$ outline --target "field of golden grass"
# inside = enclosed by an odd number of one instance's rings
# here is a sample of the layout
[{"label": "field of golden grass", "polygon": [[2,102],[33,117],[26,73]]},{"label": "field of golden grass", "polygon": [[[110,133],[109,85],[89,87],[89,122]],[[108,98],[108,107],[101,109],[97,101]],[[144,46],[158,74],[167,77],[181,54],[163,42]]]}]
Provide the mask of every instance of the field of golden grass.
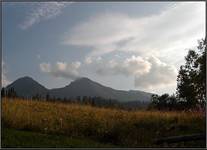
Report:
[{"label": "field of golden grass", "polygon": [[[87,105],[73,104],[67,104],[55,102],[36,101],[4,98],[2,101],[2,121],[4,126],[11,128],[53,134],[59,134],[66,135],[70,137],[88,137],[104,142],[109,142],[122,147],[160,147],[153,144],[155,139],[167,136],[172,136],[190,134],[194,133],[205,132],[206,123],[205,120],[205,114],[192,112],[183,112],[149,111],[128,111],[119,109],[105,108],[98,108]],[[179,144],[171,145],[177,147],[205,147],[205,142],[188,142]]]}]

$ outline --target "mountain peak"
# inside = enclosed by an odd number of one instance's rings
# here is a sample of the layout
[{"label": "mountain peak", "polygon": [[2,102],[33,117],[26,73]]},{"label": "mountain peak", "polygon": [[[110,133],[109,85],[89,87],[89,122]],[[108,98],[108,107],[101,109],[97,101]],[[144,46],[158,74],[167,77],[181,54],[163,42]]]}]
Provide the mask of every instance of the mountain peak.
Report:
[{"label": "mountain peak", "polygon": [[25,76],[18,79],[19,80],[35,80],[33,78],[28,76]]},{"label": "mountain peak", "polygon": [[32,83],[36,83],[36,82],[33,78],[28,76],[23,76],[25,77],[22,77],[14,81],[14,82],[7,86],[8,87],[9,87],[17,83],[19,84]]},{"label": "mountain peak", "polygon": [[72,81],[70,85],[72,84],[72,85],[76,84],[83,85],[88,85],[92,83],[93,83],[95,82],[90,79],[86,77],[81,77],[77,79],[73,81]]},{"label": "mountain peak", "polygon": [[92,80],[86,77],[81,77],[75,80],[76,81],[92,81]]},{"label": "mountain peak", "polygon": [[37,94],[43,96],[41,97],[45,97],[48,92],[50,96],[54,97],[63,98],[67,97],[68,98],[76,98],[77,96],[81,96],[100,97],[108,99],[115,99],[121,102],[134,101],[149,101],[151,97],[151,94],[140,91],[136,91],[132,90],[130,91],[126,91],[116,90],[109,87],[107,87],[86,77],[81,77],[72,82],[68,85],[62,88],[51,89],[47,89],[32,78],[28,76],[24,76],[24,77],[18,79],[11,84],[6,87],[6,89],[12,88],[16,91],[18,96],[29,97],[31,97],[37,95]]},{"label": "mountain peak", "polygon": [[27,76],[23,76],[25,77],[22,77],[16,80],[12,83],[7,86],[6,89],[12,88],[16,91],[18,96],[24,96],[28,97],[27,96],[31,97],[37,94],[44,95],[47,91],[47,89],[36,81],[31,77]]}]

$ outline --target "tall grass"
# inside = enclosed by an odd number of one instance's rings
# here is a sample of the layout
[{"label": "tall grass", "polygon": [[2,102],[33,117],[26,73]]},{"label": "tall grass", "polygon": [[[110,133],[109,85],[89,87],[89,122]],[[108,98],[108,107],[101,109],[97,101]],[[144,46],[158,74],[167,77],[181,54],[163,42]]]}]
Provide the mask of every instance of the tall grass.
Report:
[{"label": "tall grass", "polygon": [[[66,104],[55,102],[36,101],[4,98],[2,101],[2,121],[5,126],[13,128],[35,131],[54,134],[63,134],[72,137],[88,137],[96,139],[103,142],[111,142],[111,143],[127,147],[157,147],[153,143],[154,139],[162,137],[168,136],[205,132],[205,117],[203,113],[187,112],[171,112],[149,111],[127,111],[118,109],[106,108],[98,108],[86,105],[72,104]],[[200,145],[193,143],[183,143],[177,146],[206,146],[204,144]]]}]

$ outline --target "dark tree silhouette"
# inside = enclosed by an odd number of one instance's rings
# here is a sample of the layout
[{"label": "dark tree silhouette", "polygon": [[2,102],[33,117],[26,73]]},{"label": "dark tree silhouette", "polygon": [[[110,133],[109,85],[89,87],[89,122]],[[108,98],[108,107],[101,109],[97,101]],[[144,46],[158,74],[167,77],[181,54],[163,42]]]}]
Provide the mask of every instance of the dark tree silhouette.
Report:
[{"label": "dark tree silhouette", "polygon": [[2,98],[5,97],[5,88],[2,88],[1,92],[1,96]]},{"label": "dark tree silhouette", "polygon": [[49,101],[50,100],[50,96],[48,92],[46,95],[46,101]]},{"label": "dark tree silhouette", "polygon": [[205,97],[206,91],[206,76],[205,78],[206,72],[206,41],[202,40],[200,40],[198,45],[197,50],[190,50],[185,58],[186,63],[180,67],[179,73],[177,79],[177,94],[179,98],[183,99],[183,101],[187,104],[185,104],[188,109],[192,108],[196,108],[198,104],[203,107],[205,107],[205,103],[206,95]]}]

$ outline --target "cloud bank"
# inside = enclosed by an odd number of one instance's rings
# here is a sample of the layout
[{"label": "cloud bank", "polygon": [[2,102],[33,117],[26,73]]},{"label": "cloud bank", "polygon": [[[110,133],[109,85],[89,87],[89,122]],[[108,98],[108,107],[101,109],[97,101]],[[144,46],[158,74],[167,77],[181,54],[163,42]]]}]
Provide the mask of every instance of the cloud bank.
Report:
[{"label": "cloud bank", "polygon": [[[161,88],[169,86],[176,86],[176,81],[177,71],[175,67],[179,66],[181,62],[186,54],[186,50],[196,45],[197,40],[205,37],[205,2],[178,2],[157,14],[140,17],[132,17],[126,14],[120,13],[110,12],[97,14],[77,24],[64,35],[62,40],[63,44],[76,46],[84,48],[87,47],[91,49],[91,51],[86,57],[85,62],[86,64],[95,66],[97,75],[115,75],[134,76],[134,85],[142,89],[152,89]],[[112,54],[115,52],[133,53],[135,55],[122,61],[123,60],[118,61],[115,56],[111,61],[97,61],[96,58]]]},{"label": "cloud bank", "polygon": [[148,73],[151,67],[151,64],[147,61],[145,60],[141,57],[137,56],[137,57],[133,55],[131,58],[127,58],[126,60],[122,61],[115,60],[113,59],[108,62],[102,61],[102,64],[97,67],[99,68],[95,71],[100,75],[115,75],[119,74],[127,76],[134,75],[140,75]]},{"label": "cloud bank", "polygon": [[62,78],[72,79],[73,80],[79,77],[79,74],[78,69],[80,68],[81,64],[78,60],[77,62],[68,63],[64,62],[56,62],[56,64],[54,65],[49,64],[51,63],[41,63],[40,66],[40,70],[45,73],[47,73],[55,77]]},{"label": "cloud bank", "polygon": [[125,14],[111,12],[98,14],[89,18],[89,19],[78,24],[64,34],[63,43],[66,44],[80,46],[84,47],[88,47],[92,49],[92,52],[88,55],[93,56],[99,56],[116,51],[132,51],[141,55],[150,55],[152,54],[156,56],[168,56],[169,53],[176,54],[172,51],[178,50],[182,50],[190,47],[196,44],[197,39],[205,37],[205,2],[177,2],[176,5],[171,6],[169,9],[164,10],[159,14],[142,17],[131,17]]},{"label": "cloud bank", "polygon": [[150,63],[152,67],[151,67],[149,72],[145,74],[141,75],[136,74],[135,77],[135,86],[141,88],[145,89],[154,90],[157,88],[161,88],[170,86],[175,85],[176,85],[177,71],[177,70],[173,65],[169,65],[163,62],[161,62],[158,58],[151,56],[153,57],[148,58],[148,62]]},{"label": "cloud bank", "polygon": [[138,56],[132,55],[134,56],[129,57],[122,61],[118,59],[113,59],[109,61],[101,60],[96,60],[91,62],[90,65],[94,65],[96,69],[96,73],[101,76],[121,75],[126,76],[133,76],[134,78],[134,86],[140,89],[154,90],[157,88],[159,88],[175,85],[177,76],[177,70],[173,65],[169,65],[163,62],[156,57],[155,56],[145,57],[145,58]]}]

